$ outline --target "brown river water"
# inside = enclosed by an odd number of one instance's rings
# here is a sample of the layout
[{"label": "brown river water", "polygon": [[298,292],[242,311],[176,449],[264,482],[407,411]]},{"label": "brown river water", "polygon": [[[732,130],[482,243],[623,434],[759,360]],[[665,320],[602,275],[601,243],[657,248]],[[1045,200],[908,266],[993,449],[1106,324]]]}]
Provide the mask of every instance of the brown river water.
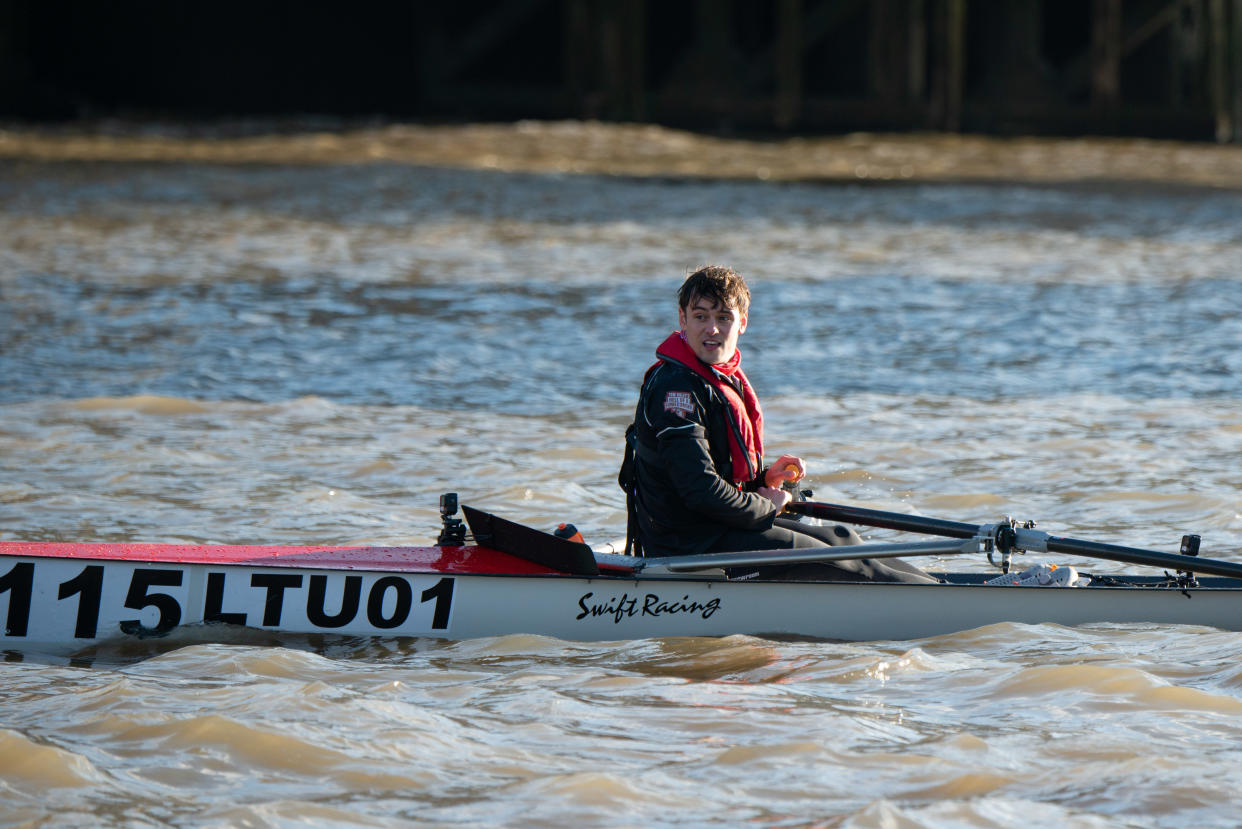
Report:
[{"label": "brown river water", "polygon": [[[805,456],[820,499],[982,523],[1011,514],[1058,534],[1167,550],[1195,531],[1207,556],[1242,560],[1242,149],[1158,143],[865,136],[763,143],[713,139],[651,128],[524,124],[511,127],[380,127],[248,137],[116,130],[82,135],[0,131],[0,539],[325,544],[432,542],[440,492],[536,527],[571,520],[595,543],[624,534],[624,502],[615,480],[622,433],[654,347],[676,322],[674,293],[686,270],[706,262],[730,263],[749,277],[754,297],[744,362],[766,404],[769,448]],[[975,827],[1237,826],[1242,805],[1242,635],[1205,627],[1009,625],[909,641],[776,641],[746,636],[581,643],[519,634],[467,641],[233,638],[195,640],[194,633],[60,659],[8,651],[0,665],[0,826],[724,826]],[[919,560],[930,569],[987,570],[983,559]],[[1093,574],[1131,571],[1117,563],[1056,558]]]}]

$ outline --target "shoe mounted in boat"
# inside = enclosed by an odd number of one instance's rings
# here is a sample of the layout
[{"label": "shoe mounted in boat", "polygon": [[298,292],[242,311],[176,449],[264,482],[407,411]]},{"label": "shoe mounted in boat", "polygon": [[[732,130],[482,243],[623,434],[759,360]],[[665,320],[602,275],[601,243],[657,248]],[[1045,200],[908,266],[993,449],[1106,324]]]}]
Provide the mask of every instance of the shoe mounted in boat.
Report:
[{"label": "shoe mounted in boat", "polygon": [[1079,574],[1074,567],[1066,565],[1059,566],[1040,563],[1029,567],[1017,574],[1010,573],[985,581],[987,585],[1006,586],[1067,587],[1082,587],[1090,584],[1090,578]]}]

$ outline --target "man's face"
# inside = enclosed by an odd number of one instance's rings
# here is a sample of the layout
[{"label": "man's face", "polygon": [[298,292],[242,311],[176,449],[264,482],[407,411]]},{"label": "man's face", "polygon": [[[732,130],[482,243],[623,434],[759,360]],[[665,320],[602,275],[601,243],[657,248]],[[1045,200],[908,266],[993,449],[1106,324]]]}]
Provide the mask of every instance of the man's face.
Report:
[{"label": "man's face", "polygon": [[692,350],[701,361],[710,364],[725,363],[735,355],[739,336],[746,330],[747,316],[735,308],[723,307],[714,301],[700,297],[692,298],[690,305],[679,308],[679,319],[680,325]]}]

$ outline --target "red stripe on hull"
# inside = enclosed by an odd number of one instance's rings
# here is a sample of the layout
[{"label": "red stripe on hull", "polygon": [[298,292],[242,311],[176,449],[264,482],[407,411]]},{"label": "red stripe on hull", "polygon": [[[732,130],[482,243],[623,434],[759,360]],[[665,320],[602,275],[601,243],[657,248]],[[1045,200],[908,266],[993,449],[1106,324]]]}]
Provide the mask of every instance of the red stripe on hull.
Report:
[{"label": "red stripe on hull", "polygon": [[559,571],[488,548],[476,546],[384,547],[243,545],[204,545],[40,542],[0,542],[0,556],[69,558],[87,560],[115,560],[217,565],[226,564],[299,567],[316,569],[415,572],[537,575],[555,574]]}]

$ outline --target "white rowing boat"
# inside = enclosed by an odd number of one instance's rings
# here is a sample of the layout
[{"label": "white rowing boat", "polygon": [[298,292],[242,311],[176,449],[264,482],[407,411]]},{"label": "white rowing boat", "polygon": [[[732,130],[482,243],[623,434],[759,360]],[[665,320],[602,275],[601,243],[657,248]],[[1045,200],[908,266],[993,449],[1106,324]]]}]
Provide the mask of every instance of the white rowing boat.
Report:
[{"label": "white rowing boat", "polygon": [[[228,631],[248,628],[280,634],[464,639],[523,632],[574,640],[749,634],[848,640],[910,639],[960,631],[1000,622],[1078,624],[1109,622],[1202,625],[1242,630],[1242,564],[1057,538],[1008,522],[983,527],[830,505],[804,505],[801,511],[860,523],[950,536],[951,541],[644,559],[608,553],[465,507],[475,543],[467,543],[454,496],[441,502],[446,526],[437,545],[420,547],[280,546],[0,542],[0,652],[68,655],[103,644],[194,632],[195,639],[231,641]],[[1097,578],[1085,589],[988,585],[989,574],[939,573],[941,584],[729,580],[722,568],[801,561],[982,552],[1007,556],[1015,551],[1067,551],[1064,544],[1100,557],[1179,569],[1176,574]]]}]

